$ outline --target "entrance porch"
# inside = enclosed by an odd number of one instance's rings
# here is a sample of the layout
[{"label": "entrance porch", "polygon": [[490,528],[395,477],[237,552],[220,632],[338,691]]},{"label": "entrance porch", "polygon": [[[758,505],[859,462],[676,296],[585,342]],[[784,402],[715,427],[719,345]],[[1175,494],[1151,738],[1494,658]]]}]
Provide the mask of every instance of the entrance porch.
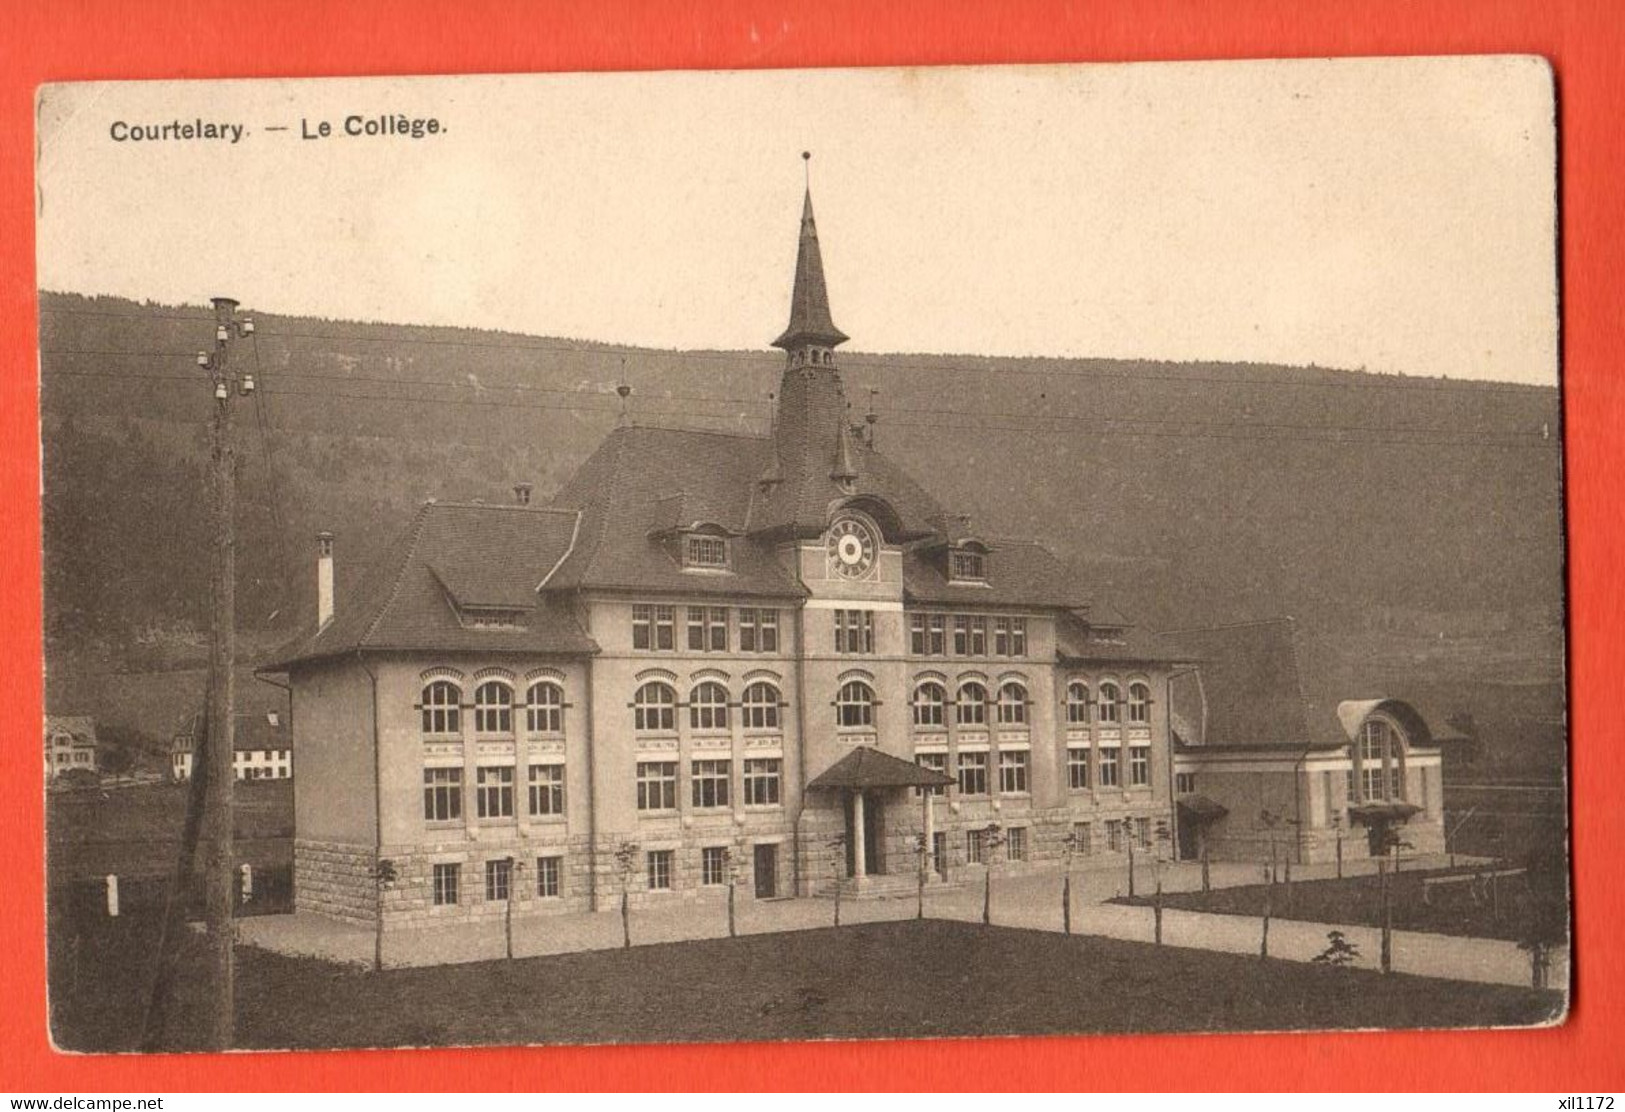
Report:
[{"label": "entrance porch", "polygon": [[[915,890],[923,872],[927,884],[941,883],[943,842],[935,830],[935,792],[952,784],[950,777],[864,745],[847,754],[808,784],[808,790],[833,794],[837,798],[843,826],[830,842],[830,885],[816,885],[814,889],[838,886],[842,892],[857,895],[883,895]],[[908,810],[919,807],[919,824],[902,848],[887,833],[899,825],[909,825]],[[909,797],[917,789],[918,804]]]}]

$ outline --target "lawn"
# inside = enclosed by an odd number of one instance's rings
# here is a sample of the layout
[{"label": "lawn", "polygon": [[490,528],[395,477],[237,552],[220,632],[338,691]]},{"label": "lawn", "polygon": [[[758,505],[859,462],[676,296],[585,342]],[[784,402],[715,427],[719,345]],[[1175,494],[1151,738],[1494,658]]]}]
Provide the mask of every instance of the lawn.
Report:
[{"label": "lawn", "polygon": [[[245,948],[238,952],[238,1043],[248,1049],[573,1042],[714,1041],[1164,1031],[1531,1025],[1560,1015],[1561,994],[1513,987],[1458,983],[966,923],[926,919],[545,957],[372,973]],[[59,1046],[87,1050],[133,1049],[139,1030],[152,928],[129,921],[107,936],[80,940],[77,976],[65,960],[53,965],[53,1029]],[[182,1001],[196,1001],[200,986],[190,977],[182,987]],[[196,1044],[190,1030],[179,1030],[171,1041],[177,1048]]]},{"label": "lawn", "polygon": [[[1392,917],[1394,929],[1447,935],[1522,941],[1535,921],[1545,915],[1562,921],[1566,913],[1562,888],[1538,882],[1532,886],[1524,873],[1496,877],[1492,893],[1488,876],[1459,868],[1397,873],[1392,879]],[[1357,877],[1278,883],[1273,888],[1271,915],[1282,919],[1376,927],[1382,924],[1381,882],[1375,874]],[[1265,884],[1164,894],[1164,907],[1261,918],[1270,892]],[[1465,877],[1454,883],[1434,884],[1424,897],[1425,878]],[[1147,906],[1154,902],[1150,896],[1141,895],[1112,901]]]}]

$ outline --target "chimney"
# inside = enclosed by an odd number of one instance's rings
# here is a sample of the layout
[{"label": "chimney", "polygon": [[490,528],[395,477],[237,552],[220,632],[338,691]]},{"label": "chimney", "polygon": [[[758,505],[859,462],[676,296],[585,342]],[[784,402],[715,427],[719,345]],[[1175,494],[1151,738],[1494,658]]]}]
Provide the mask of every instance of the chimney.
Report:
[{"label": "chimney", "polygon": [[515,496],[516,504],[523,506],[529,505],[531,501],[533,486],[530,482],[520,482],[515,484],[513,488]]},{"label": "chimney", "polygon": [[334,535],[330,532],[324,531],[317,534],[318,550],[317,575],[318,601],[318,628],[324,628],[334,617],[334,578],[333,549]]}]

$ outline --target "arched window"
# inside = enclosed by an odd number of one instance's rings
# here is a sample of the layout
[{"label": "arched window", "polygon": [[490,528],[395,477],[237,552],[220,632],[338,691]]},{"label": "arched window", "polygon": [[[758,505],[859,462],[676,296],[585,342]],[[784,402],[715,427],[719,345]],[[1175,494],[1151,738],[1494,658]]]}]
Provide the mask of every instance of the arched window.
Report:
[{"label": "arched window", "polygon": [[1027,724],[1027,689],[1021,682],[1009,681],[1000,686],[997,707],[997,721],[1003,725]]},{"label": "arched window", "polygon": [[712,681],[706,681],[695,686],[691,692],[689,702],[691,728],[698,730],[722,730],[728,727],[728,691],[722,684]]},{"label": "arched window", "polygon": [[512,717],[512,690],[505,682],[493,680],[481,684],[476,690],[474,700],[476,734],[508,734],[513,732]]},{"label": "arched window", "polygon": [[940,727],[945,725],[945,705],[947,701],[946,690],[941,684],[934,681],[926,681],[919,684],[916,688],[913,701],[913,724],[918,727]]},{"label": "arched window", "polygon": [[756,681],[745,687],[741,703],[743,725],[746,729],[761,730],[777,730],[780,725],[779,711],[780,693],[775,685],[766,681]]},{"label": "arched window", "polygon": [[1081,681],[1071,681],[1066,688],[1066,720],[1068,724],[1079,725],[1087,725],[1090,721],[1090,695],[1088,685]]},{"label": "arched window", "polygon": [[423,689],[421,701],[422,732],[427,735],[455,735],[461,732],[460,711],[461,690],[456,684],[444,679],[429,684]]},{"label": "arched window", "polygon": [[676,692],[669,684],[658,681],[651,681],[637,688],[634,699],[634,726],[637,731],[650,732],[669,732],[675,730],[675,714]]},{"label": "arched window", "polygon": [[1101,683],[1099,691],[1098,716],[1099,721],[1103,723],[1118,723],[1121,718],[1121,690],[1114,682]]},{"label": "arched window", "polygon": [[1363,792],[1366,800],[1401,800],[1405,799],[1402,741],[1398,733],[1388,721],[1378,718],[1369,718],[1362,726],[1360,738],[1360,760]]},{"label": "arched window", "polygon": [[538,681],[528,688],[526,703],[526,729],[532,733],[562,733],[563,691],[560,685],[551,681]]},{"label": "arched window", "polygon": [[1128,712],[1128,718],[1131,723],[1149,723],[1150,691],[1149,686],[1141,682],[1134,682],[1129,685]]},{"label": "arched window", "polygon": [[986,721],[988,695],[986,687],[978,681],[968,681],[960,685],[956,698],[956,722],[960,725],[985,725]]},{"label": "arched window", "polygon": [[874,692],[868,683],[860,680],[852,680],[841,685],[836,702],[837,722],[840,727],[866,727],[874,725]]}]

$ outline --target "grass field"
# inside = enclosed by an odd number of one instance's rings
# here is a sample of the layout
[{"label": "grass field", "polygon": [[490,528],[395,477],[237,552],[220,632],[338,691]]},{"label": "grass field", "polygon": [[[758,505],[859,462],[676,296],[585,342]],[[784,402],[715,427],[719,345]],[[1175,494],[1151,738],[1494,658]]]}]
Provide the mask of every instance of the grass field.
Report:
[{"label": "grass field", "polygon": [[[1502,986],[1445,982],[1207,952],[928,919],[463,965],[391,970],[378,974],[245,948],[238,951],[238,1042],[247,1049],[572,1042],[710,1041],[1167,1031],[1526,1025],[1549,1021],[1561,1008],[1560,994]],[[128,919],[94,937],[54,941],[52,970],[53,1030],[58,1045],[75,1050],[131,1050],[137,1043],[155,933],[153,921]],[[203,988],[195,974],[200,938],[189,933],[176,1032],[165,1042],[179,1049],[197,1045],[188,1016]]]},{"label": "grass field", "polygon": [[[1487,873],[1480,882],[1473,870],[1402,871],[1392,878],[1392,918],[1394,929],[1466,937],[1522,941],[1531,929],[1532,921],[1544,915],[1563,916],[1562,893],[1531,886],[1524,873],[1496,877],[1492,887]],[[1305,881],[1274,885],[1271,913],[1276,918],[1375,927],[1382,923],[1381,887],[1378,875]],[[1164,894],[1164,907],[1261,918],[1269,893],[1265,884]],[[1424,896],[1425,879],[1450,876],[1474,878],[1445,884],[1434,883]],[[1113,901],[1144,906],[1152,904],[1152,897],[1142,895]]]}]

